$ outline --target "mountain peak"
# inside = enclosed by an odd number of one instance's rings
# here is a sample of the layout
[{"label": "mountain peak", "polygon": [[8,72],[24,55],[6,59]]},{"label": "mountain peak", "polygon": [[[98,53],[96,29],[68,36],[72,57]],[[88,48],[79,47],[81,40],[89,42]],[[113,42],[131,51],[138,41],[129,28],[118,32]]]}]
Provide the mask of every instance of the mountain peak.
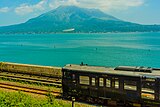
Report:
[{"label": "mountain peak", "polygon": [[54,33],[67,31],[78,32],[86,32],[84,33],[93,32],[125,32],[144,31],[160,31],[160,26],[146,26],[128,22],[123,21],[116,18],[101,11],[97,9],[93,9],[83,8],[72,5],[70,6],[60,6],[57,8],[41,15],[35,18],[33,18],[24,23],[18,25],[14,25],[6,27],[1,27],[0,29],[0,33],[3,32],[25,32],[23,33],[30,32],[36,32],[41,33],[46,32],[44,33],[52,32],[56,32]]},{"label": "mountain peak", "polygon": [[[89,20],[93,18],[101,19],[106,20],[118,20],[118,19],[112,16],[108,15],[97,9],[91,9],[83,8],[72,5],[68,6],[63,5],[58,7],[57,8],[46,13],[41,15],[38,17],[37,18],[42,21],[44,20],[45,22],[47,18],[47,20],[52,22],[53,21],[57,21],[70,22],[74,20],[81,21],[85,20]],[[32,20],[34,19],[28,21],[29,23],[35,20]]]},{"label": "mountain peak", "polygon": [[61,6],[57,7],[57,9],[61,9],[64,8],[62,9],[66,8],[70,8],[71,9],[76,8],[80,8],[80,7],[73,5],[59,5]]},{"label": "mountain peak", "polygon": [[90,18],[95,18],[107,20],[120,20],[112,16],[102,12],[102,11],[98,9],[94,9],[93,7],[93,9],[83,8],[73,5],[65,6],[67,5],[62,5],[55,9],[55,10],[60,12],[61,11],[68,13],[68,12],[73,13],[80,14],[84,14]]}]

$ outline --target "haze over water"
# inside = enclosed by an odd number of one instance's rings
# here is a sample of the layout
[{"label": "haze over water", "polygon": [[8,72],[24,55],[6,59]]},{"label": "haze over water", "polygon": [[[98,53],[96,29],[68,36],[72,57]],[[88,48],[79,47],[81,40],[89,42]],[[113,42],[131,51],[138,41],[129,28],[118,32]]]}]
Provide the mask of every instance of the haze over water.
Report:
[{"label": "haze over water", "polygon": [[113,67],[123,65],[135,66],[139,66],[160,67],[160,33],[109,33],[105,34],[10,34],[0,35],[0,61],[9,62],[23,63],[30,64],[47,65],[54,66],[59,66],[63,67],[66,64],[79,64],[82,62],[89,65],[109,66]]}]

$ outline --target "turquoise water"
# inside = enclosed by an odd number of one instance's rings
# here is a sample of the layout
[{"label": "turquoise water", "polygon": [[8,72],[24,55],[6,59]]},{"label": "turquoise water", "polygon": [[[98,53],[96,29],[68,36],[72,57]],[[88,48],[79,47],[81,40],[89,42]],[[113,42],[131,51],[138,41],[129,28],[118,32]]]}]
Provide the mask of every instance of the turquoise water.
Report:
[{"label": "turquoise water", "polygon": [[79,64],[83,62],[89,65],[110,66],[114,67],[115,66],[126,65],[137,66],[141,66],[160,67],[160,33],[115,33],[117,34],[111,33],[106,34],[12,34],[0,35],[0,61],[15,62],[19,63],[34,64],[44,65],[57,66],[63,66],[70,63],[75,64]]}]

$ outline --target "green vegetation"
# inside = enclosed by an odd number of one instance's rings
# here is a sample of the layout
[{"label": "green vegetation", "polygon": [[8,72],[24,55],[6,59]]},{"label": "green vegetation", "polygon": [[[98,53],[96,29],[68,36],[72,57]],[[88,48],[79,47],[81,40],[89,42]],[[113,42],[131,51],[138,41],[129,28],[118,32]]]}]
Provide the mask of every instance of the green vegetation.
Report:
[{"label": "green vegetation", "polygon": [[0,107],[61,107],[66,106],[64,107],[69,107],[71,106],[70,102],[68,105],[66,102],[62,102],[62,100],[56,100],[53,95],[52,96],[49,92],[46,96],[48,97],[44,98],[36,98],[29,95],[25,94],[21,92],[4,92],[0,91]]},{"label": "green vegetation", "polygon": [[4,63],[2,62],[0,62],[0,70],[2,70]]}]

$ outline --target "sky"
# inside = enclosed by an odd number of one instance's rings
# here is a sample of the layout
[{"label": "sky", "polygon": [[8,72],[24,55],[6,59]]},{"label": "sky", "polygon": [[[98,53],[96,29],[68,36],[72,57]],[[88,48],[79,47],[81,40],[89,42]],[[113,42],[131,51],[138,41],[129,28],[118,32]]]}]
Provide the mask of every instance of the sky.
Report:
[{"label": "sky", "polygon": [[142,24],[148,25],[149,24],[160,24],[160,0],[0,0],[0,26],[6,26],[16,24],[23,23],[30,19],[38,16],[41,14],[56,8],[61,5],[75,5],[80,7],[89,8],[94,8],[99,9],[104,12],[110,15],[114,16],[119,19],[126,21]]}]

